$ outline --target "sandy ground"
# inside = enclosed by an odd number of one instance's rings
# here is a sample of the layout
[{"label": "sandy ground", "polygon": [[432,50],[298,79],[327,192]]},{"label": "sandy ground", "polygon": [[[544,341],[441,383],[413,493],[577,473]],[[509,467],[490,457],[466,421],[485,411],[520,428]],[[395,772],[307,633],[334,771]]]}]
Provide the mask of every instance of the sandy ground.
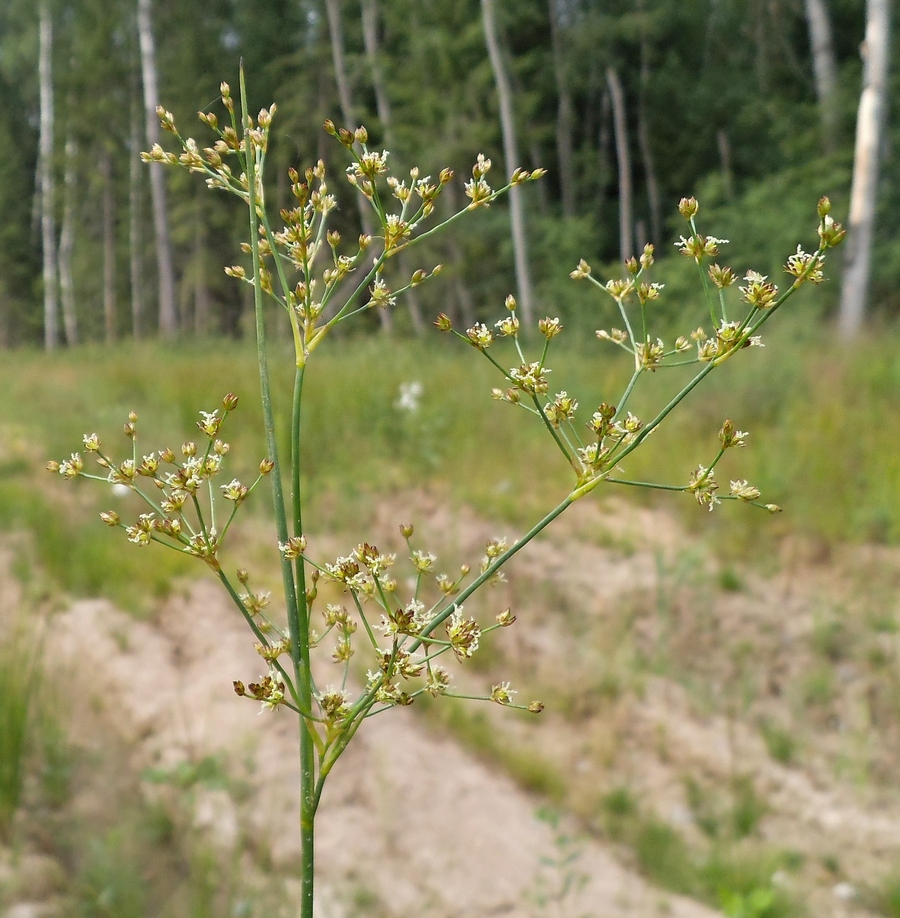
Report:
[{"label": "sandy ground", "polygon": [[[553,855],[555,832],[535,815],[540,803],[446,738],[436,734],[408,711],[398,710],[369,720],[333,774],[320,811],[317,855],[323,918],[342,915],[341,903],[360,887],[376,895],[389,914],[446,918],[532,914],[530,898],[547,872],[540,859]],[[211,583],[200,582],[185,596],[171,601],[155,623],[136,622],[103,601],[78,601],[55,619],[49,657],[107,729],[115,730],[129,746],[133,771],[223,752],[229,762],[249,762],[253,794],[238,804],[226,791],[211,791],[197,798],[194,819],[224,849],[249,837],[269,845],[274,867],[287,873],[297,860],[294,725],[288,713],[257,715],[257,705],[236,699],[229,684],[233,678],[253,678],[260,667],[242,622]],[[567,901],[565,915],[702,918],[716,914],[695,902],[657,890],[620,864],[601,844],[584,840],[575,869],[587,879],[581,892]]]},{"label": "sandy ground", "polygon": [[[900,800],[894,780],[857,784],[834,773],[836,757],[865,727],[860,700],[877,685],[856,663],[839,666],[840,699],[828,721],[806,728],[802,759],[782,765],[772,759],[760,734],[758,718],[786,712],[792,684],[810,663],[809,639],[824,602],[840,602],[871,563],[900,577],[900,558],[893,552],[873,559],[856,549],[844,561],[785,570],[772,580],[757,576],[740,592],[710,594],[709,610],[674,606],[671,639],[684,642],[679,652],[710,657],[710,686],[717,684],[716,668],[729,667],[728,648],[751,637],[760,684],[755,710],[728,719],[722,697],[705,711],[698,694],[671,677],[643,676],[640,691],[628,689],[616,701],[577,713],[550,708],[539,718],[520,719],[489,705],[490,722],[498,737],[549,756],[591,801],[621,779],[657,817],[701,839],[685,796],[686,776],[720,789],[737,773],[750,775],[767,808],[756,831],[774,848],[795,850],[805,857],[804,870],[790,878],[813,914],[830,918],[870,915],[854,897],[853,884],[878,881],[900,857]],[[535,905],[535,893],[561,882],[565,873],[548,866],[561,833],[579,835],[572,823],[555,830],[537,816],[542,803],[413,710],[395,710],[368,720],[328,782],[318,822],[319,918],[358,918],[362,915],[458,918],[504,915],[526,918],[700,918],[717,914],[705,906],[652,887],[611,846],[580,836],[570,873],[583,881],[560,907]],[[69,703],[73,740],[100,753],[111,736],[126,753],[129,776],[220,755],[231,779],[218,789],[195,787],[188,802],[192,824],[240,870],[284,877],[288,897],[297,895],[291,872],[298,859],[295,724],[289,712],[259,715],[257,704],[234,696],[230,682],[255,680],[263,669],[245,625],[217,584],[208,578],[181,587],[149,621],[139,621],[101,600],[77,601],[52,614],[45,657]],[[499,636],[509,643],[500,663],[516,667],[520,688],[565,677],[572,686],[585,683],[610,657],[611,648],[596,642],[624,605],[658,588],[660,557],[667,564],[697,547],[666,514],[606,504],[574,513],[525,559],[516,558],[509,575],[519,588],[493,599],[523,598],[520,624]],[[506,533],[466,510],[451,513],[427,495],[411,494],[375,511],[371,534],[382,548],[397,549],[397,518],[417,520],[417,536],[444,557],[477,562],[486,538]],[[15,579],[3,573],[12,556],[0,546],[0,608],[14,609],[22,596]],[[633,641],[659,641],[656,613],[633,620]],[[352,547],[333,534],[316,540],[317,554],[344,554]],[[839,857],[842,871],[835,876],[822,866],[828,857]],[[166,790],[146,780],[141,789],[152,800]],[[900,635],[880,636],[895,642],[892,659],[900,658]],[[73,804],[88,809],[98,803],[88,797]],[[600,754],[607,739],[616,755]],[[700,549],[696,564],[711,563]],[[40,918],[40,911],[14,917]]]}]

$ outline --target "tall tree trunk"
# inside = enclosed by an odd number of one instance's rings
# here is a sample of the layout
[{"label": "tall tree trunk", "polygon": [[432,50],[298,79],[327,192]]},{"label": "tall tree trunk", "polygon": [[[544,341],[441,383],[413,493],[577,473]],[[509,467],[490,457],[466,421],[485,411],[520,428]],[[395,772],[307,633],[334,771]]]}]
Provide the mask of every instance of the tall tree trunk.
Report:
[{"label": "tall tree trunk", "polygon": [[72,259],[74,247],[75,196],[76,190],[75,161],[76,150],[74,139],[70,136],[66,141],[64,151],[65,160],[64,179],[64,199],[63,220],[60,235],[58,257],[58,264],[62,311],[66,342],[69,347],[76,345],[78,338]]},{"label": "tall tree trunk", "polygon": [[58,277],[54,206],[55,193],[53,171],[54,136],[54,99],[52,77],[52,22],[48,5],[42,2],[39,8],[39,83],[40,97],[39,180],[43,268],[44,330],[44,345],[47,350],[52,350],[58,346]]},{"label": "tall tree trunk", "polygon": [[[149,165],[158,272],[159,328],[162,338],[171,339],[177,335],[178,321],[175,293],[174,264],[169,231],[165,176],[162,164],[153,163]],[[144,98],[146,140],[150,146],[160,141],[160,129],[156,109],[159,104],[158,79],[155,57],[155,43],[152,29],[151,0],[138,0],[138,30]]]},{"label": "tall tree trunk", "polygon": [[[508,177],[518,166],[519,162],[513,108],[512,92],[498,38],[493,0],[481,0],[482,18],[488,52],[498,94],[506,174]],[[524,206],[521,186],[515,186],[509,191],[512,236],[518,299],[523,324],[530,329],[534,316],[533,293],[527,254]]]},{"label": "tall tree trunk", "polygon": [[[362,25],[364,42],[372,79],[378,117],[382,127],[385,145],[390,150],[394,150],[392,116],[384,73],[382,68],[378,34],[379,11],[378,0],[362,0]],[[417,336],[421,336],[425,329],[417,296],[414,289],[410,289],[405,295],[413,331]],[[407,258],[401,253],[398,257],[398,266],[401,273],[409,277]]]},{"label": "tall tree trunk", "polygon": [[326,10],[329,26],[329,33],[335,77],[343,119],[347,128],[351,130],[355,127],[355,115],[346,63],[341,16],[340,0],[325,0]]},{"label": "tall tree trunk", "polygon": [[386,143],[390,147],[392,142],[391,133],[392,116],[381,61],[378,33],[379,12],[378,5],[378,0],[362,0],[362,28],[367,60],[370,68],[375,96],[377,113],[382,125]]},{"label": "tall tree trunk", "polygon": [[816,92],[822,125],[823,147],[827,153],[834,152],[837,146],[837,124],[838,116],[836,95],[837,81],[837,70],[830,19],[826,0],[805,0],[805,10],[811,51]]},{"label": "tall tree trunk", "polygon": [[[356,118],[349,78],[347,71],[341,17],[340,0],[325,0],[329,27],[329,32],[333,63],[343,119],[347,128],[353,130],[356,126]],[[356,197],[363,232],[368,235],[375,235],[375,229],[368,203],[361,194]],[[389,308],[377,308],[378,316],[383,331],[389,333],[392,327],[392,316]]]},{"label": "tall tree trunk", "polygon": [[884,129],[889,52],[889,0],[867,0],[867,21],[862,51],[864,63],[863,86],[858,112],[846,254],[839,312],[839,331],[846,336],[853,336],[859,331],[865,315],[871,276],[871,261],[877,200],[879,165]]},{"label": "tall tree trunk", "polygon": [[140,106],[136,101],[139,90],[134,95],[135,102],[132,111],[130,139],[129,178],[129,274],[131,309],[132,337],[137,340],[142,336],[143,311],[143,240],[142,187],[143,165],[140,160],[141,138],[141,129]]},{"label": "tall tree trunk", "polygon": [[554,69],[557,93],[556,142],[559,170],[560,189],[563,217],[575,217],[576,207],[575,180],[573,166],[572,131],[573,127],[573,111],[572,94],[568,84],[562,37],[563,21],[561,0],[549,0],[549,11]]},{"label": "tall tree trunk", "polygon": [[616,69],[611,67],[607,69],[607,83],[609,88],[613,115],[615,142],[618,168],[620,251],[621,260],[625,261],[632,257],[634,252],[633,237],[633,199],[631,162],[627,134],[627,122],[623,87]]},{"label": "tall tree trunk", "polygon": [[103,300],[104,334],[107,343],[113,342],[117,335],[116,298],[116,231],[115,208],[111,151],[105,147],[101,156],[102,196],[103,281]]},{"label": "tall tree trunk", "polygon": [[605,85],[601,95],[597,140],[599,159],[599,168],[601,187],[607,183],[608,176],[612,173],[612,133],[609,127],[612,113],[611,97],[608,85]]}]

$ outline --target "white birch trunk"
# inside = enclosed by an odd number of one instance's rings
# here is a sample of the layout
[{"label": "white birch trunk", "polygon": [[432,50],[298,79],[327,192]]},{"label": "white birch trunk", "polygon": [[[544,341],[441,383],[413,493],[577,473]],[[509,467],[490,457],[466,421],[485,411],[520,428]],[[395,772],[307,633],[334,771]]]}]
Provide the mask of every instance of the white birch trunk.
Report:
[{"label": "white birch trunk", "polygon": [[102,195],[103,282],[103,298],[104,332],[106,343],[112,343],[117,336],[116,307],[116,283],[115,208],[111,152],[105,148],[101,160],[101,172],[103,184]]},{"label": "white birch trunk", "polygon": [[826,0],[805,0],[805,10],[812,58],[814,79],[823,132],[823,146],[827,152],[833,152],[836,146],[837,114],[836,96],[837,80],[837,70],[831,26]]},{"label": "white birch trunk", "polygon": [[139,105],[135,103],[132,111],[129,162],[129,275],[131,307],[132,336],[137,340],[141,338],[143,318],[143,231],[141,199],[143,168],[140,158],[141,136]]},{"label": "white birch trunk", "polygon": [[39,90],[40,100],[39,179],[43,269],[44,329],[44,345],[47,350],[54,350],[58,344],[58,278],[54,207],[55,193],[53,171],[54,133],[54,99],[52,79],[52,21],[47,3],[42,3],[39,8]]},{"label": "white birch trunk", "polygon": [[[355,109],[346,64],[341,16],[340,0],[326,0],[326,6],[333,63],[344,125],[351,131],[358,126],[355,121]],[[360,194],[356,196],[363,232],[368,235],[375,235],[375,229],[368,203]],[[392,327],[392,316],[389,308],[377,308],[382,330],[388,334]]]},{"label": "white birch trunk", "polygon": [[[381,123],[385,146],[390,150],[395,150],[392,126],[392,116],[386,82],[381,64],[381,55],[378,36],[379,13],[377,0],[362,0],[362,26],[366,55],[371,73],[378,117]],[[418,337],[426,331],[415,289],[410,289],[404,295],[407,305],[413,331]],[[408,269],[408,261],[401,252],[397,259],[400,272],[407,276],[411,274]]]},{"label": "white birch trunk", "polygon": [[867,0],[867,23],[862,51],[864,63],[863,86],[858,112],[845,262],[838,322],[839,332],[851,338],[859,331],[865,317],[871,277],[871,260],[874,235],[879,165],[884,129],[889,52],[889,0]]},{"label": "white birch trunk", "polygon": [[618,169],[619,209],[620,255],[623,262],[632,257],[634,252],[632,170],[627,134],[627,123],[625,107],[624,92],[616,69],[611,67],[607,69],[607,82],[609,89],[613,114],[614,132]]},{"label": "white birch trunk", "polygon": [[379,15],[377,0],[362,0],[362,26],[366,55],[372,77],[372,83],[375,95],[377,113],[385,136],[386,143],[390,149],[392,145],[391,131],[392,115],[382,66],[378,35],[378,27]]},{"label": "white birch trunk", "polygon": [[[498,94],[506,175],[510,176],[519,164],[511,88],[502,55],[497,32],[493,0],[481,0],[483,24],[488,52]],[[517,298],[523,324],[529,328],[533,323],[534,310],[532,286],[527,255],[524,206],[521,186],[515,186],[509,191],[512,236],[517,287]]]},{"label": "white birch trunk", "polygon": [[[151,195],[156,246],[158,278],[159,316],[159,330],[162,338],[169,339],[176,337],[178,324],[175,294],[174,265],[168,223],[167,200],[165,177],[162,164],[152,162],[149,166],[150,172]],[[138,27],[144,100],[146,138],[149,146],[160,141],[160,128],[156,109],[159,104],[158,77],[155,56],[155,43],[152,29],[151,0],[138,0]]]},{"label": "white birch trunk", "polygon": [[66,343],[70,347],[76,345],[78,340],[74,282],[72,266],[74,243],[75,196],[76,192],[75,159],[76,150],[74,141],[70,136],[66,141],[64,151],[65,159],[64,182],[64,203],[63,220],[60,235],[58,255],[58,267],[63,321]]}]

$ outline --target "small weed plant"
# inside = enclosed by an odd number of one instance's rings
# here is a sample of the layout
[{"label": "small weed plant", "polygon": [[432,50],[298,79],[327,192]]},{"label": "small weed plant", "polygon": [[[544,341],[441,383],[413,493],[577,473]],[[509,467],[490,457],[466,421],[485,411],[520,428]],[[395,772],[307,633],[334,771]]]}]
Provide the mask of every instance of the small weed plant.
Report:
[{"label": "small weed plant", "polygon": [[[787,260],[785,289],[752,270],[742,280],[718,261],[726,241],[700,232],[697,200],[684,198],[678,208],[687,225],[676,247],[697,266],[703,323],[667,344],[651,331],[662,285],[651,280],[653,247],[625,263],[622,276],[601,283],[584,260],[570,274],[574,280],[594,285],[615,316],[614,326],[596,331],[601,345],[627,351],[631,370],[619,396],[583,409],[574,393],[553,390],[550,363],[555,339],[565,330],[551,315],[530,323],[510,295],[499,320],[458,330],[444,313],[433,324],[489,362],[498,375],[492,398],[543,428],[573,478],[561,501],[516,540],[488,540],[483,556],[455,571],[444,572],[427,546],[417,544],[412,522],[398,522],[412,576],[395,576],[396,557],[363,538],[342,557],[319,558],[304,526],[303,402],[306,367],[335,329],[370,312],[391,309],[404,292],[437,278],[442,266],[423,266],[397,282],[399,253],[407,265],[422,242],[544,173],[517,169],[498,189],[490,185],[491,161],[479,154],[464,187],[467,205],[440,223],[432,222],[439,194],[454,178],[452,172],[392,174],[388,152],[370,148],[366,129],[324,128],[345,150],[349,165],[344,176],[374,215],[378,231],[347,241],[328,224],[336,205],[323,162],[289,176],[294,206],[283,209],[276,229],[263,178],[275,106],[250,118],[242,76],[239,103],[226,83],[220,86],[224,117],[204,111],[199,118],[213,134],[208,147],[180,134],[171,113],[159,108],[162,125],[181,146],[177,153],[155,145],[143,159],[197,172],[212,189],[235,195],[249,213],[248,266],[229,266],[225,273],[252,288],[266,452],[253,481],[228,480],[229,444],[222,438],[239,397],[228,393],[218,407],[201,411],[194,435],[179,446],[147,451],[134,413],[125,422],[126,455],[107,450],[95,432],[84,436],[83,450],[47,466],[65,479],[90,479],[133,492],[143,511],[126,520],[113,510],[100,515],[108,526],[120,529],[133,546],[163,548],[194,557],[217,576],[252,633],[264,673],[253,681],[234,680],[235,693],[269,711],[291,711],[298,721],[301,858],[301,918],[313,916],[315,818],[327,778],[367,718],[429,695],[486,701],[539,714],[540,701],[517,704],[510,683],[500,681],[479,697],[454,690],[453,668],[470,660],[489,633],[513,626],[517,615],[509,609],[487,611],[475,602],[481,590],[502,578],[504,565],[567,509],[602,484],[685,492],[710,511],[726,501],[777,511],[752,483],[737,477],[722,489],[717,478],[720,459],[747,443],[748,434],[726,419],[707,458],[678,484],[635,480],[627,475],[628,460],[707,377],[732,358],[751,360],[763,327],[803,285],[822,282],[826,252],[841,241],[845,232],[832,218],[826,197],[818,203],[818,244],[810,255],[799,247]],[[283,605],[255,587],[249,570],[226,571],[220,559],[237,512],[267,480],[276,516],[271,548],[280,555]],[[268,308],[285,311],[293,334],[295,369],[289,436],[277,431],[269,373],[265,318]],[[630,411],[634,389],[675,367],[694,368],[687,382],[644,418]],[[354,691],[349,661],[357,654],[368,674],[364,685]],[[328,581],[345,601],[319,599],[319,585]],[[322,680],[317,655],[335,675]],[[400,396],[406,403],[417,396],[412,387]],[[281,455],[277,444],[290,443],[290,456]]]}]

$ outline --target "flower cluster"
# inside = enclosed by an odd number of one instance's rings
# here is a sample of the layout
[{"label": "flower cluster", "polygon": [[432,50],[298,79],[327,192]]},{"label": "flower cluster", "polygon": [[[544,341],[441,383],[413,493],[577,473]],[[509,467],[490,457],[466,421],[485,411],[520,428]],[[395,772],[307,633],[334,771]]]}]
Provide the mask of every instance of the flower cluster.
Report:
[{"label": "flower cluster", "polygon": [[[483,634],[512,625],[516,618],[508,608],[499,613],[493,623],[485,627],[466,613],[462,604],[454,599],[471,573],[471,565],[463,565],[455,576],[438,571],[435,553],[412,546],[413,526],[406,523],[399,528],[408,549],[408,561],[414,574],[410,596],[400,599],[398,583],[392,573],[397,563],[396,552],[383,552],[370,543],[360,543],[353,551],[330,562],[316,563],[304,554],[304,561],[312,565],[316,576],[322,575],[350,595],[349,604],[326,603],[322,612],[325,628],[321,635],[310,629],[309,647],[321,647],[333,633],[332,662],[343,666],[346,683],[349,661],[363,643],[363,651],[375,662],[368,670],[367,685],[361,703],[368,698],[380,707],[412,704],[421,695],[452,695],[450,672],[436,661],[448,653],[459,663],[467,662],[478,650]],[[353,707],[343,688],[337,694],[332,689],[315,697],[321,717],[335,731]],[[477,580],[466,589],[468,594],[478,583],[498,581],[498,567],[509,547],[505,538],[487,540]],[[290,650],[290,642],[282,639],[258,651],[268,660]],[[506,682],[499,697],[497,686],[483,698],[511,706],[513,693]],[[318,590],[307,592],[308,608],[311,614]],[[517,706],[537,712],[541,706],[537,701],[530,706]]]},{"label": "flower cluster", "polygon": [[[217,486],[213,482],[221,474],[230,445],[217,436],[226,416],[238,406],[237,396],[230,394],[223,399],[221,408],[211,412],[201,411],[197,427],[205,439],[205,445],[186,440],[177,451],[169,447],[143,454],[138,451],[137,414],[130,412],[123,433],[131,441],[132,455],[117,462],[103,452],[101,441],[96,433],[84,434],[83,445],[105,474],[88,474],[81,454],[73,453],[67,460],[48,462],[47,468],[70,480],[79,477],[107,482],[138,496],[147,509],[139,514],[133,523],[125,524],[115,510],[100,513],[102,521],[109,526],[122,528],[130,542],[141,547],[156,542],[200,558],[215,570],[219,569],[218,550],[239,506],[243,503],[256,485],[274,467],[270,459],[261,461],[257,479],[249,487],[236,479]],[[217,505],[220,498],[225,501],[226,513]]]},{"label": "flower cluster", "polygon": [[[456,331],[449,317],[442,313],[434,323],[439,330],[450,332],[482,353],[504,377],[504,385],[492,387],[492,398],[523,408],[540,418],[577,477],[572,499],[578,499],[602,481],[691,492],[703,507],[711,510],[724,499],[738,500],[771,510],[777,506],[758,504],[759,490],[742,479],[733,480],[729,495],[720,498],[714,470],[721,454],[708,466],[700,465],[684,486],[637,482],[617,477],[623,470],[623,460],[644,442],[700,380],[718,365],[746,348],[764,346],[758,330],[802,283],[819,284],[824,278],[825,252],[843,240],[844,229],[829,216],[830,204],[824,197],[818,204],[820,247],[811,255],[799,247],[787,260],[784,271],[795,280],[784,292],[766,276],[752,270],[746,272],[741,285],[732,267],[709,261],[719,257],[728,240],[700,233],[696,220],[701,207],[695,198],[684,198],[678,208],[690,228],[675,244],[680,253],[697,264],[713,328],[709,334],[701,326],[677,337],[671,345],[649,331],[657,303],[665,288],[647,276],[655,261],[653,245],[646,245],[639,257],[626,259],[624,276],[603,281],[594,277],[591,266],[582,258],[569,277],[591,283],[614,301],[622,326],[596,330],[597,337],[626,351],[633,357],[633,374],[617,404],[603,402],[592,414],[586,425],[591,435],[586,438],[576,419],[580,401],[564,389],[551,396],[547,346],[564,331],[559,318],[541,317],[536,326],[544,347],[536,360],[527,357],[514,297],[505,301],[509,314],[492,323],[476,322],[463,332]],[[626,404],[644,373],[695,365],[697,374],[678,396],[663,403],[651,421],[639,418]],[[507,370],[495,352],[502,339],[511,339],[519,362]],[[474,201],[491,163],[485,159],[477,165],[469,192]],[[744,445],[745,433],[732,428],[722,433],[722,449]],[[728,316],[727,290],[738,285],[740,318]]]},{"label": "flower cluster", "polygon": [[[361,310],[391,308],[401,293],[439,274],[442,266],[416,269],[406,281],[390,285],[382,272],[388,258],[416,242],[423,222],[433,215],[437,198],[453,177],[453,171],[445,167],[434,180],[414,166],[403,178],[391,174],[389,152],[368,148],[369,134],[363,126],[351,131],[326,120],[324,129],[344,146],[353,159],[344,176],[375,214],[379,229],[374,235],[363,234],[344,252],[340,232],[328,228],[329,216],[336,206],[322,159],[302,174],[292,168],[289,173],[293,206],[281,209],[282,228],[271,227],[266,211],[265,189],[260,176],[276,106],[261,110],[256,119],[245,117],[245,140],[240,139],[240,128],[230,87],[222,82],[219,94],[227,115],[223,122],[212,112],[199,112],[199,118],[216,136],[209,147],[179,133],[173,114],[160,107],[157,111],[163,128],[179,141],[181,154],[167,152],[158,144],[141,156],[145,161],[179,166],[203,175],[209,187],[234,194],[248,204],[252,203],[259,225],[259,237],[241,247],[259,264],[255,274],[238,264],[225,268],[228,275],[258,288],[285,308],[292,326],[298,365],[302,365],[333,326]],[[479,153],[465,190],[469,208],[486,207],[513,186],[542,177],[544,170],[516,170],[504,187],[494,190],[486,180],[492,162]],[[336,292],[372,254],[373,244],[375,267],[368,280],[357,279],[349,295]]]}]

